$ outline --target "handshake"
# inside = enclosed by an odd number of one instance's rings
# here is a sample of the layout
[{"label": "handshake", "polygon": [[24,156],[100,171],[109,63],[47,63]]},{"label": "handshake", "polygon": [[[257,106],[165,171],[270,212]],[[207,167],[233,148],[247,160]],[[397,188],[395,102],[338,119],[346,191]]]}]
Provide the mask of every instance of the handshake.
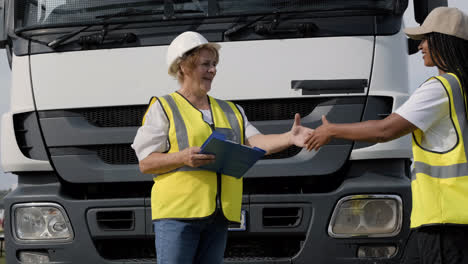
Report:
[{"label": "handshake", "polygon": [[299,147],[305,147],[308,151],[315,150],[317,151],[320,147],[330,142],[332,135],[330,129],[330,124],[326,118],[322,115],[322,125],[315,129],[308,128],[300,125],[300,118],[299,114],[296,114],[295,119],[293,126],[290,131],[292,140],[291,143]]}]

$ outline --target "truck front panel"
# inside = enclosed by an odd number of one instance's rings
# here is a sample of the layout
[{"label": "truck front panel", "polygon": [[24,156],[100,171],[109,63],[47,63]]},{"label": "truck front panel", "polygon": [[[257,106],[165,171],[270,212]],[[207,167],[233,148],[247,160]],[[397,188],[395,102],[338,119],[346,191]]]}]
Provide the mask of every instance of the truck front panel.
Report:
[{"label": "truck front panel", "polygon": [[[322,114],[331,122],[342,123],[385,118],[408,97],[407,77],[400,78],[407,70],[406,58],[402,52],[407,46],[401,30],[402,15],[407,2],[396,0],[360,1],[325,1],[318,3],[307,1],[211,1],[35,1],[9,1],[11,47],[13,76],[11,92],[11,109],[2,119],[2,167],[18,175],[18,188],[5,198],[7,254],[8,263],[31,262],[58,263],[151,263],[156,259],[150,209],[150,196],[153,176],[139,173],[137,159],[130,145],[141,122],[151,96],[160,96],[177,90],[178,82],[168,76],[165,61],[167,46],[174,37],[186,30],[197,31],[221,45],[218,71],[210,95],[237,103],[244,109],[249,120],[263,133],[282,133],[290,130],[295,114],[300,112],[302,125],[313,128],[320,126]],[[225,263],[396,263],[402,255],[409,230],[410,194],[409,165],[410,151],[408,137],[383,144],[371,144],[335,139],[318,151],[308,151],[294,147],[263,158],[245,174],[241,224],[232,223],[225,255]]]}]

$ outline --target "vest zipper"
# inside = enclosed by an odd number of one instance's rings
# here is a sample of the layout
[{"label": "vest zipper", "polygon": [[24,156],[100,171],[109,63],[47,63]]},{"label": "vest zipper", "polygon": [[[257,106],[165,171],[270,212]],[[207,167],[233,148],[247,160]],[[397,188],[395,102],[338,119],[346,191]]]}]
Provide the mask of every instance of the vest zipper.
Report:
[{"label": "vest zipper", "polygon": [[[219,213],[217,212],[221,212],[224,215],[222,208],[221,199],[221,175],[220,173],[216,173],[217,177],[217,187],[216,202],[215,200],[216,206],[214,214],[215,215]],[[212,132],[215,131],[215,123],[212,106],[210,100],[208,96],[208,101],[210,105],[210,109],[212,120],[212,124],[209,124],[210,128],[211,128]]]},{"label": "vest zipper", "polygon": [[[215,214],[220,210],[222,213],[221,196],[221,175],[220,173],[216,173],[217,177],[217,187],[216,202]],[[211,127],[212,132],[215,131],[214,119],[212,124],[210,124],[210,129]]]}]

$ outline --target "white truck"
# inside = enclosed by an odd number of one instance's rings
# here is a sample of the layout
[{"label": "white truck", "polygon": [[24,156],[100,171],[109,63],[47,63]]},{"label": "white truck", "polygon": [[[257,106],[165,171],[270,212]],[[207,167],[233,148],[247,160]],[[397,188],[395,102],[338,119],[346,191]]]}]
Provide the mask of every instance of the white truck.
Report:
[{"label": "white truck", "polygon": [[[12,73],[10,110],[2,116],[1,155],[3,169],[18,176],[18,187],[5,198],[6,217],[5,230],[7,263],[154,263],[156,254],[150,212],[150,193],[153,175],[140,174],[136,157],[130,146],[151,96],[169,94],[177,89],[178,83],[168,76],[165,61],[166,47],[175,36],[187,30],[201,32],[209,41],[221,44],[218,72],[210,95],[235,102],[243,107],[249,120],[263,133],[275,133],[289,130],[296,112],[301,113],[303,125],[313,128],[320,126],[322,114],[333,122],[351,122],[384,118],[408,98],[407,61],[409,42],[402,32],[402,16],[408,5],[408,0],[152,0],[0,0],[0,46],[6,50]],[[245,175],[241,224],[231,224],[224,263],[398,263],[404,251],[408,234],[411,205],[410,182],[411,144],[409,136],[379,145],[335,139],[315,153],[293,147],[262,159]],[[419,24],[433,7],[448,4],[443,0],[414,0],[415,17]]]}]

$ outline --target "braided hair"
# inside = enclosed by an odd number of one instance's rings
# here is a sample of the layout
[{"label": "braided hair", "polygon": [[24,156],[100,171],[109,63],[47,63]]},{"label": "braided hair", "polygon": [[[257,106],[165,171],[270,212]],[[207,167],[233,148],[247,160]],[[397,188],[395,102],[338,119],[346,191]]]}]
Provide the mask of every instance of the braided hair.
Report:
[{"label": "braided hair", "polygon": [[448,73],[454,73],[460,80],[465,95],[467,95],[468,87],[468,41],[457,37],[440,33],[434,32],[427,34],[426,38],[428,42],[428,46],[430,51],[430,55],[435,65],[441,70]]}]

